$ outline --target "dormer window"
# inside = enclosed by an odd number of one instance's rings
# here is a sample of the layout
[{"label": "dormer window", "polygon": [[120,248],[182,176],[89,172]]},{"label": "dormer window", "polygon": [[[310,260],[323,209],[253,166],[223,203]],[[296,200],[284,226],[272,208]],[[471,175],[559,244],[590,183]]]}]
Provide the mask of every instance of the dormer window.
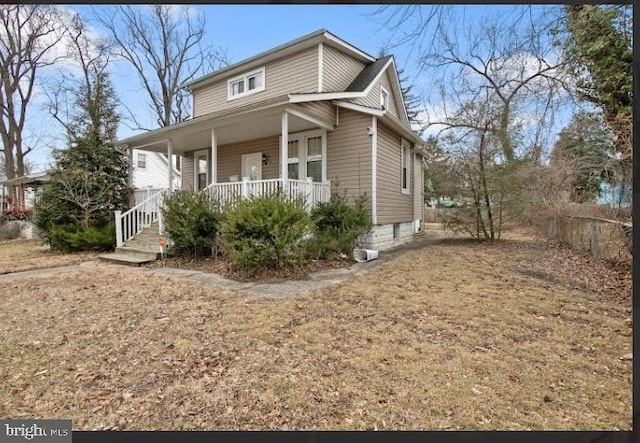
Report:
[{"label": "dormer window", "polygon": [[380,107],[381,109],[386,111],[388,108],[389,94],[387,90],[382,87],[381,86],[380,99]]},{"label": "dormer window", "polygon": [[265,67],[260,68],[260,69],[246,73],[228,80],[228,100],[230,100],[242,97],[265,90]]}]

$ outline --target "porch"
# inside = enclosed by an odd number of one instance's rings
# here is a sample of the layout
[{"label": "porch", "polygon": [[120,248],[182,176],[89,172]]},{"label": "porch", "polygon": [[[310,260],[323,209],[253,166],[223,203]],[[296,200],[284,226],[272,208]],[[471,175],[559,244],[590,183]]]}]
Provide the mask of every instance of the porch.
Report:
[{"label": "porch", "polygon": [[[198,191],[206,193],[212,201],[218,203],[222,209],[232,206],[240,199],[265,196],[280,191],[290,198],[295,199],[301,199],[305,204],[307,210],[311,210],[317,203],[329,201],[331,189],[330,182],[324,183],[314,182],[310,176],[307,180],[281,179],[251,180],[246,176],[241,182],[213,183]],[[158,235],[164,235],[164,227],[162,217],[162,210],[166,196],[172,191],[162,190],[157,191],[138,202],[132,208],[125,212],[115,211],[116,247],[121,248],[129,241],[149,227],[157,225],[158,229]]]}]

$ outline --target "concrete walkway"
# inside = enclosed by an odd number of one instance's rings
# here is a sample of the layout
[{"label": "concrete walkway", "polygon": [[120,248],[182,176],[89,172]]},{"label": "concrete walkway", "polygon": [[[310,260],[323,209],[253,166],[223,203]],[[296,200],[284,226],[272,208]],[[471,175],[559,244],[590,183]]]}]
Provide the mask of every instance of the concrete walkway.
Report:
[{"label": "concrete walkway", "polygon": [[[311,291],[317,290],[349,280],[362,272],[368,271],[409,251],[440,243],[443,239],[426,236],[414,241],[379,253],[378,259],[364,263],[355,263],[349,268],[330,269],[309,274],[309,280],[293,280],[271,283],[249,282],[239,282],[223,277],[219,274],[190,270],[166,267],[162,268],[128,268],[135,272],[145,272],[164,277],[178,278],[198,282],[207,286],[217,287],[272,299],[278,299],[292,297]],[[0,285],[4,282],[22,278],[35,277],[44,277],[62,272],[73,271],[84,268],[121,267],[120,265],[99,261],[89,261],[78,264],[11,273],[0,275]]]}]

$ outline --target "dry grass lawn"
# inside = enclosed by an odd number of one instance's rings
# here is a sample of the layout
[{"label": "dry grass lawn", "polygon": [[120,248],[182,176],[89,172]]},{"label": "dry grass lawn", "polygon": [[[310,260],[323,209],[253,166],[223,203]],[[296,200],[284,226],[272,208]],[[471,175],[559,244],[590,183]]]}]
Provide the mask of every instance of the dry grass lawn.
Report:
[{"label": "dry grass lawn", "polygon": [[98,254],[91,253],[64,254],[51,251],[48,246],[44,245],[36,240],[11,240],[7,241],[0,241],[0,274],[10,273],[50,267],[69,265],[80,263],[84,261],[95,259]]},{"label": "dry grass lawn", "polygon": [[359,275],[352,281],[292,299],[269,300],[209,287],[176,278],[163,278],[142,270],[102,264],[48,277],[1,280],[3,308],[0,312],[0,417],[71,417],[75,429],[432,429],[627,429],[631,428],[632,363],[619,358],[632,350],[631,327],[624,321],[630,316],[631,294],[597,291],[583,274],[609,273],[588,260],[575,262],[575,255],[524,239],[491,246],[455,241],[410,252]]}]

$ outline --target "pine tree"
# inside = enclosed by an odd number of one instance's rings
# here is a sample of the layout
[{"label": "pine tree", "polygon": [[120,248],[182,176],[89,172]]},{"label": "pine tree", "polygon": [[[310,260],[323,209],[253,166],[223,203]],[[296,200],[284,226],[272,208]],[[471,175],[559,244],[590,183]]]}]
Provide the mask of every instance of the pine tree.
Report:
[{"label": "pine tree", "polygon": [[90,228],[107,231],[114,230],[109,226],[115,210],[127,209],[129,196],[128,177],[128,164],[126,156],[115,148],[114,144],[119,118],[116,111],[116,98],[106,70],[90,71],[90,81],[78,88],[74,95],[77,112],[72,118],[68,127],[70,145],[67,149],[54,152],[55,167],[51,173],[51,180],[36,207],[36,224],[42,236],[51,243],[53,231],[61,229],[68,233],[80,230],[85,232]]}]

